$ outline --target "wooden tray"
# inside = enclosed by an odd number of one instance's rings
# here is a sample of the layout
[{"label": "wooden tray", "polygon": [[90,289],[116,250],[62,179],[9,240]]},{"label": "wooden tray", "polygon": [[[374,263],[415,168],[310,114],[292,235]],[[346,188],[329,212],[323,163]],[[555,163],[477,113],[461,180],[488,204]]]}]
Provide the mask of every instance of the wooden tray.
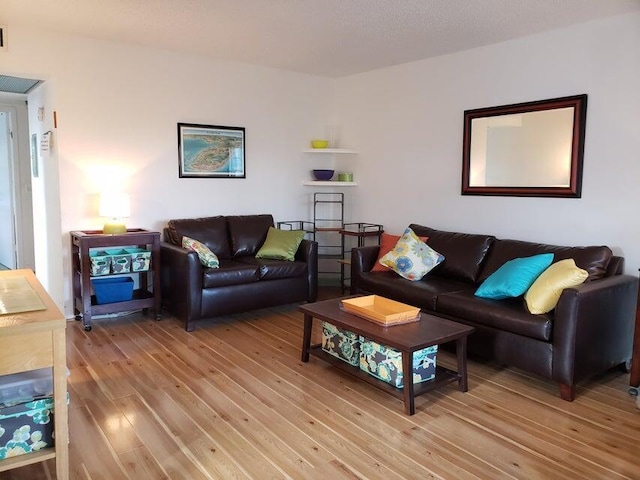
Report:
[{"label": "wooden tray", "polygon": [[420,309],[415,307],[392,300],[376,295],[365,296],[350,298],[341,301],[341,308],[347,312],[381,324],[387,326],[414,322],[420,320]]}]

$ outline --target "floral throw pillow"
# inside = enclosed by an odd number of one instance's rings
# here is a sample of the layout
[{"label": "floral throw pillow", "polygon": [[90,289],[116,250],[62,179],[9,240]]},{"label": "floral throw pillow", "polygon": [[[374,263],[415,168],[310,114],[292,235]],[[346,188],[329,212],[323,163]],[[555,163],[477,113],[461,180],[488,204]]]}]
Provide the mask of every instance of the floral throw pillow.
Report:
[{"label": "floral throw pillow", "polygon": [[182,236],[182,247],[196,252],[203,266],[211,268],[219,268],[219,261],[217,257],[207,246],[200,242],[187,236]]},{"label": "floral throw pillow", "polygon": [[404,233],[400,238],[393,249],[379,260],[381,264],[390,268],[403,277],[414,282],[420,280],[429,272],[444,260],[444,256],[434,250],[425,243],[414,233],[412,229],[407,228]]},{"label": "floral throw pillow", "polygon": [[[380,263],[381,258],[393,249],[395,245],[401,236],[386,233],[382,233],[380,241],[379,251],[377,259],[374,265],[370,271],[372,272],[379,271],[388,271],[388,268]],[[419,237],[421,241],[426,242],[429,237]]]}]

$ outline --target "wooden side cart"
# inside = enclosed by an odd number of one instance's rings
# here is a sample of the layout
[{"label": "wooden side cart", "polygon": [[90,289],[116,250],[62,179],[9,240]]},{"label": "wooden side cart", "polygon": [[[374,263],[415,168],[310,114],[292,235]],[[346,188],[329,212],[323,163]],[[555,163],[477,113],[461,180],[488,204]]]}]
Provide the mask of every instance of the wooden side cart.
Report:
[{"label": "wooden side cart", "polygon": [[[148,309],[152,310],[155,316],[159,319],[161,302],[160,290],[160,233],[142,229],[128,229],[126,233],[118,234],[104,234],[100,231],[71,231],[71,247],[74,311],[76,320],[82,320],[85,330],[90,331],[92,327],[92,316],[142,309],[146,313]],[[90,250],[95,249],[100,249],[129,246],[144,248],[151,251],[151,260],[149,270],[125,273],[128,275],[138,275],[139,288],[134,290],[132,299],[126,301],[98,304],[96,298],[92,295]]]}]

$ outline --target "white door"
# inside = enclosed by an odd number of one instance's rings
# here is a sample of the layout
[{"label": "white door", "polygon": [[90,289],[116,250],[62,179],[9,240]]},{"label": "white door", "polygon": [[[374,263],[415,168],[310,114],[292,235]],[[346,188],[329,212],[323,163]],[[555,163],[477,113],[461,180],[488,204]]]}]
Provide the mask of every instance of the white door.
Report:
[{"label": "white door", "polygon": [[16,268],[17,259],[16,257],[15,212],[14,197],[14,180],[12,154],[13,150],[12,145],[12,126],[13,118],[9,109],[0,108],[0,264],[5,267],[12,269]]}]

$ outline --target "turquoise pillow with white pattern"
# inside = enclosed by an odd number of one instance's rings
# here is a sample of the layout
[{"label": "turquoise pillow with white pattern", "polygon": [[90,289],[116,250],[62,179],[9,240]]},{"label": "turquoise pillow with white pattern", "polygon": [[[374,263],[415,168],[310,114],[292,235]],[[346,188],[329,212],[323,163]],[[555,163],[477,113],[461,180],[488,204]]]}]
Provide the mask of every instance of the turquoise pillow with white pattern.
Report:
[{"label": "turquoise pillow with white pattern", "polygon": [[390,268],[403,277],[414,282],[420,280],[429,272],[444,260],[444,256],[431,248],[416,235],[411,228],[407,228],[392,250],[381,258],[379,262],[384,265]]}]

